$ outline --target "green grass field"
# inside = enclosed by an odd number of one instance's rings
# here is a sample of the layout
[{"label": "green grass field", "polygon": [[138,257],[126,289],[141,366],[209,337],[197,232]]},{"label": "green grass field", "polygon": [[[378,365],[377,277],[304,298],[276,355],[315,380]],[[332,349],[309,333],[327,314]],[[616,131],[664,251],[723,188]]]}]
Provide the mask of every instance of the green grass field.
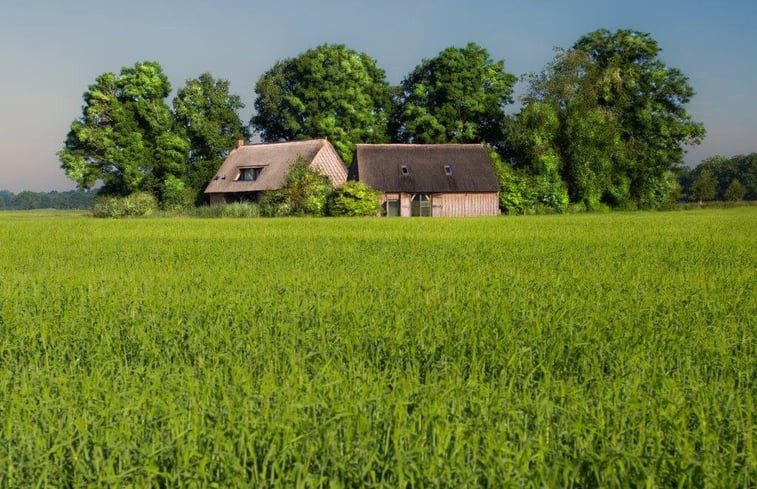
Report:
[{"label": "green grass field", "polygon": [[757,465],[757,207],[726,210],[476,219],[167,219],[99,220],[67,213],[0,213],[0,487],[497,487],[756,487]]}]

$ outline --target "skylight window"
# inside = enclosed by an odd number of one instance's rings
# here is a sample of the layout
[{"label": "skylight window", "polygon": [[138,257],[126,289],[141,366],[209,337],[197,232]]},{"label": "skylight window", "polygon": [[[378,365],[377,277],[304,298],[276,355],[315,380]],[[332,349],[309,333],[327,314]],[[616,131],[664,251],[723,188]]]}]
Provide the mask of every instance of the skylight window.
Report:
[{"label": "skylight window", "polygon": [[408,167],[406,165],[402,165],[401,168],[401,174],[404,175],[408,175],[409,171],[408,172]]},{"label": "skylight window", "polygon": [[444,172],[446,176],[452,176],[452,169],[450,165],[445,165],[444,168]]}]

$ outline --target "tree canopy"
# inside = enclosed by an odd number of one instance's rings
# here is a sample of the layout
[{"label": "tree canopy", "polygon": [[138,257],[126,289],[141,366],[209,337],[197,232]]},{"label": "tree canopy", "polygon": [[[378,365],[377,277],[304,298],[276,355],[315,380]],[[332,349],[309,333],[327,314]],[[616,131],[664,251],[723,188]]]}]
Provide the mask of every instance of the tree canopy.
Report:
[{"label": "tree canopy", "polygon": [[201,199],[203,190],[237,141],[246,137],[246,129],[242,123],[237,112],[244,107],[240,97],[230,93],[228,80],[215,80],[210,73],[204,73],[195,79],[187,80],[185,87],[179,90],[173,101],[173,106],[177,132],[185,138],[189,148],[186,170],[186,183],[193,189],[197,196],[197,200]]},{"label": "tree canopy", "polygon": [[388,141],[386,132],[388,108],[391,101],[391,90],[385,79],[385,72],[377,66],[375,60],[366,54],[357,52],[342,45],[331,45],[325,44],[305,52],[296,57],[279,61],[258,80],[255,90],[257,97],[254,104],[257,113],[251,118],[251,125],[264,141],[271,142],[315,138],[328,138],[344,161],[350,164],[355,143],[378,143]]},{"label": "tree canopy", "polygon": [[393,139],[399,142],[432,143],[459,143],[486,142],[494,146],[500,146],[504,139],[505,116],[503,107],[512,102],[513,86],[517,78],[505,71],[503,61],[493,62],[487,50],[472,42],[462,48],[449,47],[432,59],[424,60],[403,80],[398,90],[395,110],[390,129]]},{"label": "tree canopy", "polygon": [[702,174],[707,173],[703,180],[709,187],[711,179],[714,186],[714,193],[710,198],[721,200],[757,200],[757,152],[746,155],[737,155],[729,158],[718,155],[705,159],[696,167],[692,169],[683,169],[678,176],[685,197],[689,200],[699,200],[701,188]]},{"label": "tree canopy", "polygon": [[83,189],[91,188],[99,179],[104,183],[103,192],[124,195],[140,190],[159,193],[160,185],[168,175],[178,176],[182,174],[188,146],[183,139],[172,130],[173,117],[170,110],[164,101],[172,88],[160,65],[155,62],[138,62],[132,67],[123,67],[119,75],[108,73],[100,75],[83,96],[85,104],[82,109],[82,116],[72,123],[63,148],[58,154],[65,173]]},{"label": "tree canopy", "polygon": [[695,93],[679,69],[666,67],[659,57],[660,47],[648,34],[629,30],[609,31],[602,29],[583,36],[568,50],[559,50],[555,59],[543,72],[529,77],[530,86],[521,111],[510,128],[508,149],[516,164],[536,173],[543,171],[545,161],[553,162],[548,171],[557,170],[568,188],[571,202],[584,202],[590,207],[603,203],[616,206],[630,203],[646,207],[656,207],[668,201],[673,179],[671,172],[682,163],[684,144],[699,144],[704,134],[703,124],[693,121],[684,107]]}]

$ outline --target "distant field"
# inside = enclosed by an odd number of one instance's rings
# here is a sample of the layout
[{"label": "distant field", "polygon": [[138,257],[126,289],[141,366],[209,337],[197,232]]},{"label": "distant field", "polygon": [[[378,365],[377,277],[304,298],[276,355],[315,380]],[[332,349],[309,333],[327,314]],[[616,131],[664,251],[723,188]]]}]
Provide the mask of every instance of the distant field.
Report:
[{"label": "distant field", "polygon": [[724,210],[476,219],[165,219],[99,220],[69,213],[0,213],[0,487],[156,486],[174,487],[417,487],[756,487],[757,454],[757,207]]}]

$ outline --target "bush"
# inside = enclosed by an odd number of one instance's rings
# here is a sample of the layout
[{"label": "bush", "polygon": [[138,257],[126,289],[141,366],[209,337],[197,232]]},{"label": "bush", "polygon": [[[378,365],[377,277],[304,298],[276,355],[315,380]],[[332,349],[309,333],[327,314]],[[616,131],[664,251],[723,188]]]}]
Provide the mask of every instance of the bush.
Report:
[{"label": "bush", "polygon": [[326,207],[326,200],[332,189],[329,179],[314,169],[309,167],[305,159],[299,158],[290,168],[282,189],[265,192],[262,197],[260,203],[261,215],[268,217],[291,216],[324,216]]},{"label": "bush", "polygon": [[187,209],[192,206],[194,198],[194,191],[190,188],[180,179],[172,175],[168,175],[161,186],[161,206],[163,210],[170,211],[179,211]]},{"label": "bush", "polygon": [[532,187],[531,179],[526,175],[521,174],[515,171],[506,163],[502,161],[498,154],[491,149],[487,148],[498,183],[500,187],[499,200],[499,206],[503,213],[508,214],[533,214],[535,211],[535,197]]},{"label": "bush", "polygon": [[290,206],[281,190],[270,190],[262,194],[260,201],[260,214],[265,217],[281,217],[290,215]]},{"label": "bush", "polygon": [[380,212],[379,193],[364,183],[355,181],[347,181],[335,188],[329,195],[327,199],[327,214],[331,216],[375,216]]},{"label": "bush", "polygon": [[93,213],[94,217],[116,218],[127,217],[136,217],[149,215],[159,207],[156,198],[152,194],[145,192],[137,192],[124,197],[114,196],[97,196]]}]

